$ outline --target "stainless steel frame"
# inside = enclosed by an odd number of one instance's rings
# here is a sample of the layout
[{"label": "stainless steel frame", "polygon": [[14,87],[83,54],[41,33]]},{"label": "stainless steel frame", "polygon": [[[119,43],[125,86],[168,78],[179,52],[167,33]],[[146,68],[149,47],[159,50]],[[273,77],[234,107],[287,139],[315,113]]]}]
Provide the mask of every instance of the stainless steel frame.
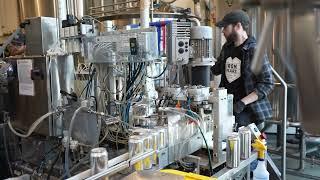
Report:
[{"label": "stainless steel frame", "polygon": [[[242,160],[237,168],[231,168],[233,169],[227,168],[227,167],[221,170],[212,176],[215,177],[219,180],[226,180],[231,178],[236,174],[251,165],[249,164],[257,159],[257,153],[255,152],[254,154],[253,152],[249,159],[243,160]],[[249,173],[250,175],[250,172]]]}]

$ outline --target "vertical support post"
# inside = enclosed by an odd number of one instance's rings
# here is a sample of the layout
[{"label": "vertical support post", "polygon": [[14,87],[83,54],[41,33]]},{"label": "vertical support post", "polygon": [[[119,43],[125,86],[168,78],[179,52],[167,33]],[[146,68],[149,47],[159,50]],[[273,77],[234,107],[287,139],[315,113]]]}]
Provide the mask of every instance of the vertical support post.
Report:
[{"label": "vertical support post", "polygon": [[[279,74],[272,68],[272,71],[273,73],[278,79],[283,86],[284,88],[284,107],[283,118],[281,126],[282,130],[282,159],[281,163],[282,171],[281,176],[282,174],[282,179],[285,180],[286,178],[286,147],[287,123],[287,95],[288,89],[287,84]],[[281,56],[278,57],[281,58]]]}]

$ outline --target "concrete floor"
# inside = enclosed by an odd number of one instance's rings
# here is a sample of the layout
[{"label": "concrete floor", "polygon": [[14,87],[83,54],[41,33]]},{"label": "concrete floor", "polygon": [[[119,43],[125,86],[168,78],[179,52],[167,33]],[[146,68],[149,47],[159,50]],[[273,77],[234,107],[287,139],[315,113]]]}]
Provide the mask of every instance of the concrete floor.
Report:
[{"label": "concrete floor", "polygon": [[[318,177],[319,180],[320,178],[320,166],[318,165],[313,165],[309,163],[306,163],[305,165],[305,169],[301,171],[296,170],[299,166],[299,161],[291,158],[287,158],[287,168],[289,169],[291,169],[295,172],[304,173],[302,174],[310,175]],[[287,179],[290,180],[306,180],[311,178],[304,178],[300,176],[289,174],[291,173],[287,172]],[[277,166],[277,167],[281,167],[281,160],[277,157],[281,157],[276,155],[271,155],[271,157],[274,161]]]},{"label": "concrete floor", "polygon": [[[298,160],[291,158],[287,158],[287,162],[286,164],[288,169],[287,173],[287,179],[290,180],[301,180],[314,179],[318,179],[320,180],[320,165],[318,164],[305,162],[305,169],[300,171],[296,169],[299,168],[299,160]],[[299,152],[298,146],[299,145],[287,143],[288,147],[287,150],[288,154],[293,154]],[[281,167],[281,156],[269,153],[271,157],[274,161],[278,168]],[[274,135],[270,135],[269,133],[268,138],[268,147],[273,148],[274,148],[276,143],[275,142],[276,136]],[[307,157],[316,159],[320,160],[320,150],[307,154]],[[302,173],[304,174],[313,176],[314,177],[309,177],[307,178],[295,175],[293,175],[289,172],[288,171],[290,171],[294,173]],[[310,142],[308,143],[307,144],[307,149],[320,145],[318,142]],[[292,136],[288,136],[288,140],[289,139],[295,138]]]}]

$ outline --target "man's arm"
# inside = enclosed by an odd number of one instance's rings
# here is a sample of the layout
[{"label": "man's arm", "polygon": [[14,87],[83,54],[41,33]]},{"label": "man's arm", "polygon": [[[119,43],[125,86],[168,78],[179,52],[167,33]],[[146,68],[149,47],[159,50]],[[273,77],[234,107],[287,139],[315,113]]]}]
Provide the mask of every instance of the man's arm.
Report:
[{"label": "man's arm", "polygon": [[240,100],[242,101],[245,105],[246,105],[250,104],[258,100],[258,96],[256,92],[254,91],[252,92],[248,95]]},{"label": "man's arm", "polygon": [[240,100],[246,105],[250,104],[260,99],[262,99],[269,95],[272,91],[274,86],[273,76],[272,73],[271,66],[268,59],[266,55],[264,57],[262,70],[261,70],[260,74],[255,76],[257,80],[255,90],[245,97]]},{"label": "man's arm", "polygon": [[212,74],[218,76],[216,75],[221,75],[223,70],[223,62],[225,50],[224,50],[227,43],[225,43],[222,48],[220,54],[217,58],[217,61],[216,61],[214,66],[211,67]]}]

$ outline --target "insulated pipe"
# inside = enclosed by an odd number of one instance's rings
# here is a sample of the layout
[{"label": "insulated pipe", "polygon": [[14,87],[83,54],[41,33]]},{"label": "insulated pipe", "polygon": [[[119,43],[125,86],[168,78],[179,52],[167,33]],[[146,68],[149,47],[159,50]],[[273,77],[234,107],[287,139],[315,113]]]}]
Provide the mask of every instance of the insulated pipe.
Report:
[{"label": "insulated pipe", "polygon": [[59,113],[59,111],[55,111],[53,112],[49,112],[45,114],[39,118],[35,121],[34,122],[30,127],[26,134],[22,134],[16,131],[13,127],[9,118],[8,122],[8,125],[10,130],[16,135],[20,137],[25,138],[29,137],[39,125],[39,124],[52,115],[57,114],[55,113]]},{"label": "insulated pipe", "polygon": [[201,24],[199,20],[200,19],[194,18],[189,18],[190,21],[191,19],[191,21],[196,23],[196,26],[201,26]]},{"label": "insulated pipe", "polygon": [[201,10],[200,1],[198,0],[194,0],[194,12],[195,16],[201,18]]},{"label": "insulated pipe", "polygon": [[141,28],[149,28],[150,19],[149,18],[150,2],[150,0],[141,0],[140,3],[140,20]]},{"label": "insulated pipe", "polygon": [[75,13],[77,14],[75,14],[78,19],[82,19],[82,18],[84,14],[84,0],[75,0]]}]

